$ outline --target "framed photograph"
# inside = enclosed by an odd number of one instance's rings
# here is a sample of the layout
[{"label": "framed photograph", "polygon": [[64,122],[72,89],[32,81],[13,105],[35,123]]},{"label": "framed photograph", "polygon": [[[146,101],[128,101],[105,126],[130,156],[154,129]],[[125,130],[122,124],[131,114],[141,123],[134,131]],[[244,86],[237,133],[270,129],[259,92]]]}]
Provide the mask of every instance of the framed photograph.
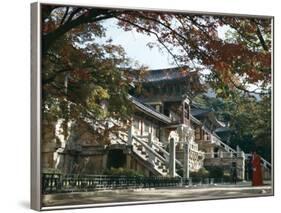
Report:
[{"label": "framed photograph", "polygon": [[32,104],[31,189],[31,208],[37,210],[44,210],[140,204],[234,198],[243,198],[274,195],[273,116],[273,39],[274,17],[259,15],[232,14],[186,11],[177,11],[147,8],[119,8],[90,5],[68,5],[44,3],[32,3],[31,8],[31,61],[32,83],[31,88]]}]

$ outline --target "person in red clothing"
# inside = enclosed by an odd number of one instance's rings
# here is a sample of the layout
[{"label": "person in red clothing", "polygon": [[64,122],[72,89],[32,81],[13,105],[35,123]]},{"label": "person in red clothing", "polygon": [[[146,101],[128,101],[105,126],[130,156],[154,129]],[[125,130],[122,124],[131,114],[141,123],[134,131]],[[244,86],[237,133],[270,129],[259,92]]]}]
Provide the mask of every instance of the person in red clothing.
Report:
[{"label": "person in red clothing", "polygon": [[253,152],[252,157],[252,186],[259,186],[263,185],[262,175],[261,164],[261,159],[259,155],[255,152]]}]

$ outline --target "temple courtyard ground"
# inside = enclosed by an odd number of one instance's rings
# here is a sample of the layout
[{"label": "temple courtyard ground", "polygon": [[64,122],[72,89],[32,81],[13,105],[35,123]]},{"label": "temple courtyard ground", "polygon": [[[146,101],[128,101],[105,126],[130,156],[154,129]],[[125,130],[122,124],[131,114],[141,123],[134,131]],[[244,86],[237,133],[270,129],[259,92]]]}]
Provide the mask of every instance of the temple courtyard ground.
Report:
[{"label": "temple courtyard ground", "polygon": [[98,206],[102,206],[108,203],[124,203],[128,204],[128,202],[155,202],[176,201],[199,200],[211,199],[232,198],[245,197],[268,196],[273,195],[273,189],[270,183],[266,183],[264,186],[252,187],[250,182],[243,182],[235,184],[202,185],[189,186],[174,188],[158,188],[136,189],[109,190],[105,190],[92,192],[77,192],[63,193],[43,195],[42,200],[42,204],[47,207],[56,206],[91,204],[98,204]]}]

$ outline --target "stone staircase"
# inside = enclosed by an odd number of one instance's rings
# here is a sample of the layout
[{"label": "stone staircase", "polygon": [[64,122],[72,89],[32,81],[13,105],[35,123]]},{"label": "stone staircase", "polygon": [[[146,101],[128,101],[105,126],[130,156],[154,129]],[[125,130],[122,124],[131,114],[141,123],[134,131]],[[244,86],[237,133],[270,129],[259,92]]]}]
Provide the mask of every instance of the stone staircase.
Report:
[{"label": "stone staircase", "polygon": [[[118,140],[114,142],[126,144],[132,146],[133,155],[143,162],[144,163],[149,167],[148,169],[154,174],[158,176],[169,176],[169,160],[170,154],[164,148],[160,146],[160,142],[153,141],[151,135],[145,136],[141,136],[133,135],[129,133],[129,135],[124,132],[119,132],[118,139]],[[176,164],[177,168],[182,168],[182,165],[180,161],[176,160]],[[180,176],[177,173],[176,176]]]},{"label": "stone staircase", "polygon": [[[246,160],[251,158],[252,154],[246,153],[245,153],[241,150],[239,151],[232,148],[228,145],[223,142],[215,135],[215,134],[211,136],[211,143],[213,143],[225,150],[225,152],[220,152],[218,156],[216,157],[221,158],[244,158],[244,160]],[[265,179],[271,179],[271,163],[270,163],[260,156],[262,165],[263,175]],[[213,155],[213,153],[205,153],[205,157],[206,159],[210,158],[214,158]]]},{"label": "stone staircase", "polygon": [[156,150],[149,146],[146,142],[135,136],[133,136],[132,145],[134,155],[135,154],[143,160],[152,166],[153,170],[155,170],[157,175],[164,176],[168,176],[169,172],[168,166],[164,158]]},{"label": "stone staircase", "polygon": [[[223,148],[229,153],[233,154],[235,156],[239,156],[243,152],[245,156],[246,157],[244,158],[251,157],[251,154],[247,153],[245,153],[243,151],[240,152],[240,154],[237,150],[235,150],[228,145],[219,140],[216,136],[213,136],[213,140],[214,140],[216,144]],[[271,169],[271,163],[270,163],[263,158],[261,157],[262,166],[265,168],[270,169]]]},{"label": "stone staircase", "polygon": [[[163,148],[168,144],[156,140],[152,138],[151,134],[147,136],[143,136],[132,134],[132,130],[128,134],[125,132],[118,132],[118,135],[114,137],[112,141],[113,143],[129,145],[132,146],[132,151],[134,156],[139,160],[143,162],[152,173],[158,176],[169,176],[169,163],[170,153]],[[218,146],[222,148],[226,152],[220,152],[218,158],[242,158],[247,159],[247,157],[250,157],[250,154],[246,154],[242,151],[238,151],[232,148],[228,145],[222,142],[216,135],[212,135],[211,139],[211,143],[214,143]],[[190,156],[195,156],[195,158],[190,157],[189,162],[190,171],[195,171],[199,169],[199,167],[203,167],[203,159],[214,159],[213,153],[205,153],[196,149],[192,149],[190,146]],[[261,158],[263,170],[267,172],[267,176],[270,176],[271,172],[271,164],[263,158]],[[183,163],[176,159],[175,161],[177,169],[183,169]],[[202,161],[197,160],[199,155]],[[177,172],[175,176],[180,176]]]}]

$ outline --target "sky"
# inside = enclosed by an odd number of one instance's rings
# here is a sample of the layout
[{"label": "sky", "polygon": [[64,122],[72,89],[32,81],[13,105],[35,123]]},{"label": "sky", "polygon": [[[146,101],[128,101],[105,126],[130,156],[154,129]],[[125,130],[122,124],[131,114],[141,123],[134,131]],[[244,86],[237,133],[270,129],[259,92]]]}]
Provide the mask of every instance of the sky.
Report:
[{"label": "sky", "polygon": [[122,46],[127,54],[128,57],[136,61],[141,65],[146,65],[150,69],[158,69],[163,68],[176,67],[172,64],[173,60],[166,51],[161,51],[156,47],[150,49],[146,44],[150,42],[155,42],[158,40],[153,36],[149,36],[139,33],[134,30],[130,31],[125,31],[118,26],[114,20],[108,20],[105,26],[107,27],[106,35],[106,39],[110,38],[113,40],[113,44],[118,44]]}]

